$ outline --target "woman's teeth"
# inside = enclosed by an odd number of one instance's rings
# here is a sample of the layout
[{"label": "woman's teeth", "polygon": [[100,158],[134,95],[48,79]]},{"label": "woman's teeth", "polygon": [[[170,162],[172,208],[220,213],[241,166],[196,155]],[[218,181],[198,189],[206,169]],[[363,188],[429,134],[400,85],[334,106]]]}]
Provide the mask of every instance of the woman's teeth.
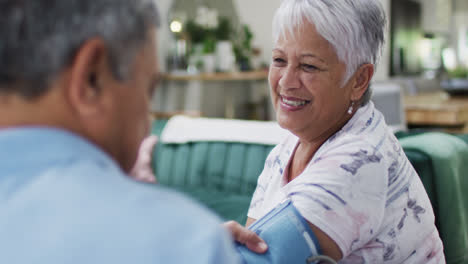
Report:
[{"label": "woman's teeth", "polygon": [[282,102],[290,106],[292,106],[296,107],[305,105],[311,101],[303,100],[290,100],[283,98],[282,97]]}]

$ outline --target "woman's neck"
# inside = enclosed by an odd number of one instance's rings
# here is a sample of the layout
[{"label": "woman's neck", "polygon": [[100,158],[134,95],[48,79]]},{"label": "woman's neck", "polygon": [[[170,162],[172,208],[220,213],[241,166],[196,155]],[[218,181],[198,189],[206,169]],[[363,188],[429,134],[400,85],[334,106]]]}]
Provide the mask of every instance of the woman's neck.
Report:
[{"label": "woman's neck", "polygon": [[316,152],[320,147],[322,143],[317,142],[314,144],[313,142],[303,141],[299,140],[298,145],[295,149],[294,153],[292,155],[288,170],[288,182],[291,181],[302,173],[312,159]]},{"label": "woman's neck", "polygon": [[292,155],[290,164],[288,170],[288,182],[289,182],[298,176],[303,172],[318,150],[331,136],[335,134],[345,126],[345,125],[352,117],[356,111],[356,110],[350,115],[345,115],[336,125],[325,131],[321,135],[317,136],[311,136],[306,133],[303,134],[299,133],[295,135],[299,137],[298,147],[297,145],[294,152]]}]

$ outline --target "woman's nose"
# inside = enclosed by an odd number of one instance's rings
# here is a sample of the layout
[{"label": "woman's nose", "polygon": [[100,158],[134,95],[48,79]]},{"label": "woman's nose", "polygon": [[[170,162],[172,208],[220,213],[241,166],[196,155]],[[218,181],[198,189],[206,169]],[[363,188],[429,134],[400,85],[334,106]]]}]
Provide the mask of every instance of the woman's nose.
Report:
[{"label": "woman's nose", "polygon": [[284,70],[281,74],[279,82],[279,84],[282,88],[287,89],[292,89],[299,88],[300,86],[300,82],[298,72],[295,68],[296,67],[289,66],[284,69]]}]

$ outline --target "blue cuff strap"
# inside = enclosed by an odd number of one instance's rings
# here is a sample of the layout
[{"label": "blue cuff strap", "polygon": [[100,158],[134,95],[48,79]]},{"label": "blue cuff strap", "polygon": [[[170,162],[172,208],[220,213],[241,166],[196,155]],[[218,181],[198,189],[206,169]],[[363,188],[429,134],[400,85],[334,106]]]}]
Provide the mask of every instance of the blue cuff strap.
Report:
[{"label": "blue cuff strap", "polygon": [[264,254],[258,254],[251,251],[243,245],[237,244],[238,251],[246,264],[254,263],[257,264],[267,263],[271,264],[282,263],[314,263],[322,258],[315,259],[314,256],[321,256],[321,250],[317,239],[306,220],[304,219],[293,205],[291,200],[287,199],[260,219],[253,223],[249,228],[260,236],[267,243],[269,250]]}]

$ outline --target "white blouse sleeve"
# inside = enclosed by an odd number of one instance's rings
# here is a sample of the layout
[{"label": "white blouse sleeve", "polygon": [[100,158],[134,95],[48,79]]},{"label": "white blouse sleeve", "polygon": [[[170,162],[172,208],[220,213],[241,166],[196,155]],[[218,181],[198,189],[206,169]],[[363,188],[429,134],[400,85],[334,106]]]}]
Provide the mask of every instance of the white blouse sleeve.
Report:
[{"label": "white blouse sleeve", "polygon": [[324,232],[335,241],[342,251],[344,257],[348,255],[351,251],[364,245],[375,236],[381,224],[384,212],[387,188],[387,172],[388,168],[377,148],[366,142],[355,138],[350,138],[334,142],[333,146],[327,146],[326,150],[315,156],[301,175],[287,185],[288,196],[292,199],[294,205],[306,219]]}]

